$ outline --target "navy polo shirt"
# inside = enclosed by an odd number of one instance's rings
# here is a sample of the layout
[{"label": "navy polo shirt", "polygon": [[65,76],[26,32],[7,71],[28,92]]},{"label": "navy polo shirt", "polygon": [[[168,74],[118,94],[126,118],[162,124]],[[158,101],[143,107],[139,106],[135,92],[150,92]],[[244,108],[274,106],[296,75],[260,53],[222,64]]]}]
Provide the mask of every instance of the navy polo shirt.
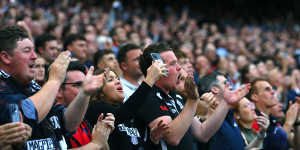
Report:
[{"label": "navy polo shirt", "polygon": [[242,137],[241,134],[240,127],[239,129],[238,125],[234,119],[233,114],[234,114],[234,110],[230,110],[227,115],[222,125],[214,137],[215,140],[210,149],[211,150],[244,150],[245,145],[246,146]]}]

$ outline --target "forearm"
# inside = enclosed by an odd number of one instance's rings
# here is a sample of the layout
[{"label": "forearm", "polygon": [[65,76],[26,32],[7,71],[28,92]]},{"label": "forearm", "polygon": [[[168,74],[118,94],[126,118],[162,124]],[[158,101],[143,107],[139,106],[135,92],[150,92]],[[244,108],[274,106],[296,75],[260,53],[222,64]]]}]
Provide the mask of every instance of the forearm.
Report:
[{"label": "forearm", "polygon": [[109,146],[107,142],[105,143],[102,144],[104,145],[99,145],[92,142],[89,143],[89,144],[82,146],[78,148],[74,148],[70,150],[109,150]]},{"label": "forearm", "polygon": [[44,85],[37,93],[30,97],[29,98],[33,103],[38,113],[38,120],[39,122],[43,120],[47,115],[52,107],[59,88],[61,83],[57,81],[51,80],[47,82]]},{"label": "forearm", "polygon": [[290,123],[285,122],[282,128],[284,129],[282,130],[285,130],[289,138],[290,133],[291,135],[292,125],[288,124]]},{"label": "forearm", "polygon": [[230,108],[230,106],[224,101],[222,101],[211,116],[204,122],[202,124],[197,120],[196,119],[193,121],[192,128],[193,133],[197,140],[202,142],[206,142],[217,132],[224,121],[225,118]]},{"label": "forearm", "polygon": [[87,110],[90,97],[91,96],[86,95],[81,89],[79,93],[67,108],[64,114],[65,122],[65,127],[69,132],[76,130],[76,129],[80,124],[82,121]]},{"label": "forearm", "polygon": [[178,145],[182,138],[185,134],[192,123],[197,106],[198,101],[190,100],[188,100],[183,109],[177,117],[168,124],[169,128],[167,133],[164,137],[164,138],[168,143],[172,145]]}]

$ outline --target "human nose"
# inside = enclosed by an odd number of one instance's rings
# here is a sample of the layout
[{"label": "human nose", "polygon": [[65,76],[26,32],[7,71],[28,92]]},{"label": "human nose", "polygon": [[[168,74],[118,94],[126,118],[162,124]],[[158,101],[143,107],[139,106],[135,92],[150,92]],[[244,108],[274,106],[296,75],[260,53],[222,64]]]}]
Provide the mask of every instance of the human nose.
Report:
[{"label": "human nose", "polygon": [[181,65],[177,64],[177,66],[176,70],[179,71],[181,70]]},{"label": "human nose", "polygon": [[32,59],[36,59],[37,58],[37,54],[33,51],[32,50],[31,57]]}]

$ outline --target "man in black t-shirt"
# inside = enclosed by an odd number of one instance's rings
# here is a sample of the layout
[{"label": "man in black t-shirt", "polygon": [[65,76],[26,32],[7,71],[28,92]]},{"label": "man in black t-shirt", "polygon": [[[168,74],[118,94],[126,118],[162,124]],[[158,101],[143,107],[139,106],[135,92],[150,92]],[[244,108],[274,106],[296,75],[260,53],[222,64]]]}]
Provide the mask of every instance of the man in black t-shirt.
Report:
[{"label": "man in black t-shirt", "polygon": [[[168,68],[168,76],[160,78],[156,83],[154,89],[156,91],[152,96],[147,96],[144,104],[137,113],[137,120],[148,128],[144,134],[147,135],[147,144],[144,149],[149,149],[188,150],[196,149],[194,139],[200,141],[208,141],[211,136],[216,132],[222,123],[229,109],[229,105],[224,105],[218,108],[218,113],[210,117],[210,118],[203,126],[196,117],[194,117],[199,98],[197,89],[192,77],[188,76],[185,82],[185,94],[186,102],[184,105],[182,97],[171,91],[174,91],[179,80],[179,72],[181,68],[173,51],[167,44],[156,43],[148,46],[144,51],[140,58],[140,64],[143,74],[145,75],[148,68],[152,63],[151,53],[159,53]],[[228,104],[236,103],[238,101],[248,92],[248,86],[235,91],[230,91],[228,86],[224,91],[224,93],[221,98]],[[162,138],[159,145],[155,145],[149,138],[152,133],[151,129],[156,127],[161,121],[167,123],[169,127],[162,135]]]}]

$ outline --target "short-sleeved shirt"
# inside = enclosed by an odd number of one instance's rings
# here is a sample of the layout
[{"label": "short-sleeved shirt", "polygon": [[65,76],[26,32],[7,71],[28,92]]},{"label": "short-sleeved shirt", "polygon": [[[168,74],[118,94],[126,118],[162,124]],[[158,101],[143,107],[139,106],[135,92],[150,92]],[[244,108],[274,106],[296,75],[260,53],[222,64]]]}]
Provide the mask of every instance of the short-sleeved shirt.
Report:
[{"label": "short-sleeved shirt", "polygon": [[[7,113],[6,104],[9,103],[16,103],[20,106],[20,110],[22,114],[24,123],[30,125],[32,129],[32,135],[29,140],[25,143],[24,148],[30,150],[34,149],[35,150],[42,150],[47,149],[51,150],[58,149],[64,149],[67,147],[63,135],[67,132],[64,128],[63,122],[64,118],[63,111],[61,110],[56,110],[52,107],[49,112],[45,119],[38,123],[38,116],[37,111],[32,102],[28,97],[32,96],[34,94],[41,88],[36,82],[32,81],[25,87],[20,86],[13,77],[6,73],[2,70],[0,70],[0,107],[5,109],[0,109],[0,120],[7,120],[7,116],[2,116]],[[2,125],[6,122],[1,122]]]},{"label": "short-sleeved shirt", "polygon": [[190,127],[181,140],[178,146],[173,146],[169,145],[166,141],[162,140],[160,140],[160,144],[156,145],[152,142],[151,141],[149,137],[150,133],[150,130],[148,126],[151,122],[158,118],[162,116],[170,116],[174,120],[177,116],[182,110],[184,106],[184,102],[183,98],[179,95],[173,92],[169,92],[169,94],[168,95],[163,92],[159,87],[155,86],[153,88],[154,92],[150,95],[144,98],[146,99],[144,105],[139,110],[137,114],[137,118],[139,122],[140,123],[147,127],[147,129],[144,134],[148,137],[146,139],[145,150],[152,149],[160,149],[165,150],[163,149],[174,150],[192,150],[196,149],[196,146],[193,135],[191,133],[191,129]]},{"label": "short-sleeved shirt", "polygon": [[244,150],[246,145],[241,134],[240,127],[239,129],[238,125],[234,119],[233,114],[234,114],[234,110],[230,110],[227,115],[223,123],[220,128],[214,136],[214,142],[211,146],[210,150]]}]

